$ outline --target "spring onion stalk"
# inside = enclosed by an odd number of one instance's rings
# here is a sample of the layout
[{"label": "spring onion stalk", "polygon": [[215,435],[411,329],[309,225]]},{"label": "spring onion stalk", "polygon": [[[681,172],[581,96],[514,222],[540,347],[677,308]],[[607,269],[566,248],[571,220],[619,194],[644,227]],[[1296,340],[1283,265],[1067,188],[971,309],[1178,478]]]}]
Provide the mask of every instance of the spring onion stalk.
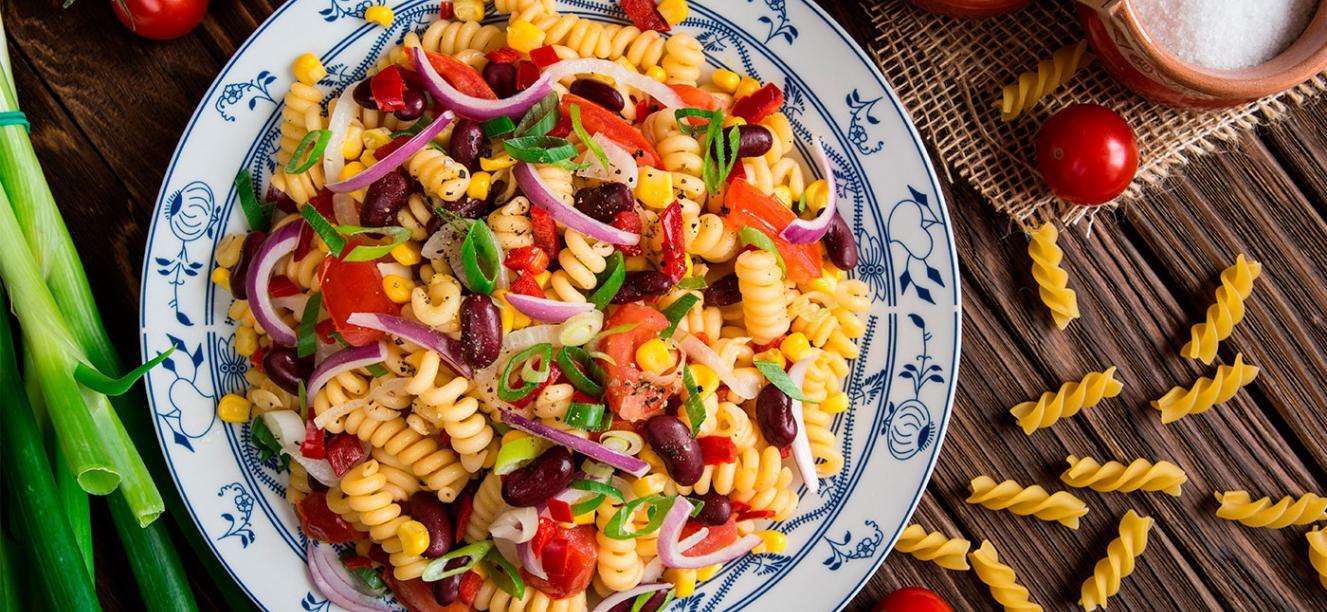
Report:
[{"label": "spring onion stalk", "polygon": [[24,609],[21,607],[20,586],[23,584],[19,575],[20,568],[16,560],[12,558],[19,550],[15,542],[4,532],[0,530],[0,609],[9,610],[17,610]]},{"label": "spring onion stalk", "polygon": [[[23,476],[5,478],[6,498],[18,529],[32,545],[30,549],[37,569],[43,577],[47,595],[58,610],[101,610],[100,605],[67,521],[59,509],[56,489],[47,455],[21,383],[10,330],[10,321],[6,317],[0,320],[0,391],[7,400],[0,403],[3,411],[3,427],[0,431],[0,456],[10,474]],[[0,289],[0,304],[7,305]],[[36,371],[28,375],[42,375]]]}]

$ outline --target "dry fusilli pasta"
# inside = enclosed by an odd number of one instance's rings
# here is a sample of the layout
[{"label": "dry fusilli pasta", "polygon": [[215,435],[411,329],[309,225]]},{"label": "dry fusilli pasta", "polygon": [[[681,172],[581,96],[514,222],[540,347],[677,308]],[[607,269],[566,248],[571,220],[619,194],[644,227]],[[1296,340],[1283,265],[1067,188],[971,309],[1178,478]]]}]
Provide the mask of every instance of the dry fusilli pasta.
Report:
[{"label": "dry fusilli pasta", "polygon": [[1106,607],[1108,598],[1119,592],[1122,580],[1134,571],[1137,557],[1145,551],[1148,541],[1148,533],[1155,521],[1149,517],[1141,517],[1130,509],[1121,520],[1119,527],[1119,536],[1108,544],[1106,557],[1097,562],[1092,576],[1085,580],[1082,585],[1079,603],[1087,611]]},{"label": "dry fusilli pasta", "polygon": [[1181,485],[1187,481],[1187,475],[1181,467],[1166,461],[1151,462],[1145,459],[1136,459],[1127,466],[1117,461],[1109,461],[1103,464],[1092,458],[1069,455],[1066,459],[1070,466],[1061,476],[1061,480],[1070,486],[1078,488],[1090,488],[1099,492],[1161,491],[1173,496],[1181,496]]},{"label": "dry fusilli pasta", "polygon": [[1007,510],[1019,515],[1030,515],[1045,521],[1054,521],[1072,529],[1077,529],[1080,518],[1088,513],[1088,508],[1084,502],[1068,492],[1062,491],[1051,494],[1039,485],[1025,487],[1012,480],[1006,480],[997,484],[992,478],[983,475],[973,478],[970,484],[971,495],[965,501],[970,504],[979,504],[991,510]]},{"label": "dry fusilli pasta", "polygon": [[1046,392],[1035,402],[1029,401],[1018,404],[1010,410],[1026,434],[1052,426],[1061,419],[1073,416],[1083,409],[1093,407],[1103,399],[1118,396],[1124,385],[1114,378],[1116,367],[1111,367],[1103,372],[1093,372],[1088,374],[1080,381],[1065,382],[1057,392]]},{"label": "dry fusilli pasta", "polygon": [[1247,261],[1244,255],[1240,254],[1233,265],[1225,269],[1220,276],[1221,283],[1215,293],[1215,302],[1206,310],[1206,320],[1191,327],[1191,340],[1182,347],[1181,356],[1197,359],[1208,365],[1215,358],[1219,342],[1228,338],[1245,316],[1244,302],[1251,293],[1254,281],[1260,276],[1262,267],[1260,263]]},{"label": "dry fusilli pasta", "polygon": [[1234,364],[1220,366],[1213,378],[1201,377],[1191,388],[1174,387],[1161,398],[1152,402],[1152,406],[1162,412],[1162,422],[1167,424],[1189,415],[1204,412],[1216,405],[1230,400],[1243,387],[1251,383],[1259,373],[1259,367],[1245,364],[1241,353],[1237,355]]}]

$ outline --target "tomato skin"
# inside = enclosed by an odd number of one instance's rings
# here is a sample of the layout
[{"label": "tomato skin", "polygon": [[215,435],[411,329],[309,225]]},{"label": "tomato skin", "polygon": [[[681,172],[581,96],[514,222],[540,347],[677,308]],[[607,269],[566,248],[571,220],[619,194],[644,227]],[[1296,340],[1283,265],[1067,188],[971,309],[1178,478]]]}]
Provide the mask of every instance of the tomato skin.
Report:
[{"label": "tomato skin", "polygon": [[209,0],[112,0],[112,8],[119,21],[132,32],[145,38],[156,40],[170,40],[187,34],[199,24],[207,12]]},{"label": "tomato skin", "polygon": [[683,527],[679,540],[683,540],[703,528],[709,529],[706,537],[685,551],[686,556],[694,557],[706,555],[717,551],[737,541],[739,536],[736,526],[736,517],[730,516],[729,520],[721,525],[704,527],[693,521],[688,521]]},{"label": "tomato skin", "polygon": [[574,104],[579,106],[583,126],[589,134],[599,133],[621,146],[635,158],[638,166],[651,166],[657,168],[663,168],[662,160],[658,153],[641,132],[612,112],[582,97],[571,94],[564,94],[561,99],[560,108],[561,117],[570,124],[570,108]]},{"label": "tomato skin", "polygon": [[[713,95],[692,85],[682,84],[670,84],[669,86],[682,100],[684,107],[691,108],[698,108],[704,110],[717,110],[722,106],[719,99]],[[704,122],[695,118],[691,118],[696,121]],[[645,115],[638,115],[639,118]]]},{"label": "tomato skin", "polygon": [[1060,110],[1044,123],[1037,136],[1036,155],[1038,166],[1046,182],[1056,196],[1075,204],[1096,205],[1106,203],[1121,194],[1133,180],[1138,168],[1138,150],[1133,131],[1125,120],[1111,109],[1095,104],[1074,104]]},{"label": "tomato skin", "polygon": [[621,305],[604,323],[606,329],[626,324],[637,323],[636,328],[607,336],[601,342],[601,350],[609,356],[615,363],[603,363],[607,382],[604,397],[611,409],[619,416],[629,421],[641,421],[664,411],[669,397],[680,390],[680,381],[675,380],[670,388],[664,389],[645,381],[635,363],[635,350],[646,341],[657,337],[659,332],[668,326],[667,319],[657,310],[638,303]]},{"label": "tomato skin", "polygon": [[560,531],[542,545],[539,555],[548,578],[544,580],[530,575],[522,569],[521,573],[528,587],[532,586],[554,599],[562,599],[584,592],[595,572],[598,552],[594,528],[588,525],[582,525],[571,529],[556,527]]},{"label": "tomato skin", "polygon": [[360,533],[327,506],[325,492],[316,491],[308,494],[295,507],[303,532],[311,538],[329,544],[339,544],[355,541],[361,537]]},{"label": "tomato skin", "polygon": [[336,329],[351,346],[364,346],[383,337],[383,333],[347,323],[346,319],[353,313],[362,312],[398,315],[401,309],[387,297],[382,287],[382,279],[375,262],[346,262],[333,258],[327,258],[320,280],[324,306],[328,310]]},{"label": "tomato skin", "polygon": [[942,598],[934,592],[921,587],[912,586],[899,589],[892,592],[879,601],[872,612],[953,612],[953,608]]},{"label": "tomato skin", "polygon": [[823,262],[823,250],[820,242],[805,244],[792,244],[778,236],[795,218],[793,212],[776,199],[766,195],[745,181],[738,180],[728,183],[723,204],[730,210],[724,221],[732,228],[750,226],[767,235],[775,244],[786,265],[788,277],[799,284],[821,276]]},{"label": "tomato skin", "polygon": [[426,56],[436,72],[452,86],[462,93],[477,98],[494,100],[498,97],[483,78],[473,67],[449,56],[441,55],[426,51]]}]

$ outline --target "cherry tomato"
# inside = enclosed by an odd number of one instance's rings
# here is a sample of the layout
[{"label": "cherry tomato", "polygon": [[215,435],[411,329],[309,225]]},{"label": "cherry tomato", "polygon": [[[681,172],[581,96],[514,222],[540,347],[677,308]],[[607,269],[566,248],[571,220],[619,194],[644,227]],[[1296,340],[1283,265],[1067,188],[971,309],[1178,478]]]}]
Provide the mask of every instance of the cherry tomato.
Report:
[{"label": "cherry tomato", "polygon": [[1110,201],[1123,192],[1133,180],[1138,167],[1138,150],[1133,131],[1125,120],[1111,109],[1095,104],[1074,104],[1057,112],[1042,126],[1037,138],[1036,155],[1039,168],[1046,182],[1056,196],[1075,204],[1098,205]]},{"label": "cherry tomato", "polygon": [[872,612],[953,612],[952,608],[945,600],[935,593],[925,588],[912,586],[896,590],[879,601]]},{"label": "cherry tomato", "polygon": [[327,506],[325,492],[316,491],[308,494],[294,507],[304,533],[315,540],[330,544],[338,544],[351,542],[360,538],[361,534]]},{"label": "cherry tomato", "polygon": [[756,188],[743,180],[735,180],[728,183],[723,204],[730,210],[724,220],[732,228],[750,226],[769,236],[776,246],[785,263],[789,279],[799,283],[819,277],[822,272],[823,254],[820,242],[805,244],[792,244],[778,236],[795,218],[794,213],[775,198],[765,195]]},{"label": "cherry tomato", "polygon": [[330,256],[325,262],[320,281],[324,305],[328,311],[335,326],[346,342],[354,346],[364,346],[381,338],[383,333],[347,323],[346,319],[352,314],[361,312],[397,315],[401,308],[388,299],[382,287],[382,278],[375,262],[344,262]]},{"label": "cherry tomato", "polygon": [[663,168],[662,161],[658,153],[640,131],[612,112],[582,97],[571,94],[564,94],[561,99],[560,106],[561,119],[570,123],[570,109],[573,104],[579,105],[582,125],[589,134],[599,133],[621,146],[635,157],[638,166],[651,166],[657,168]]},{"label": "cherry tomato", "polygon": [[209,0],[113,0],[112,7],[119,21],[132,32],[146,38],[157,40],[168,40],[180,37],[189,32],[201,22],[208,8]]},{"label": "cherry tomato", "polygon": [[620,306],[605,322],[606,329],[633,323],[637,326],[627,331],[606,336],[601,343],[601,350],[612,359],[613,363],[603,362],[607,383],[604,396],[610,408],[619,416],[629,421],[641,421],[664,411],[668,398],[680,390],[680,382],[675,379],[670,388],[664,388],[643,379],[641,372],[635,365],[635,350],[646,341],[657,337],[659,332],[668,326],[668,321],[659,311],[645,305],[634,303]]},{"label": "cherry tomato", "polygon": [[729,520],[721,525],[705,527],[693,521],[688,521],[684,526],[681,532],[681,540],[685,539],[700,529],[705,528],[709,530],[705,538],[685,551],[686,556],[696,557],[710,554],[732,544],[737,541],[739,536],[736,526],[736,518],[730,516]]},{"label": "cherry tomato", "polygon": [[522,576],[527,584],[545,593],[552,599],[562,599],[584,592],[595,572],[597,561],[597,547],[594,527],[584,524],[572,529],[558,528],[558,532],[542,546],[539,556],[548,579],[539,579],[522,570]]}]

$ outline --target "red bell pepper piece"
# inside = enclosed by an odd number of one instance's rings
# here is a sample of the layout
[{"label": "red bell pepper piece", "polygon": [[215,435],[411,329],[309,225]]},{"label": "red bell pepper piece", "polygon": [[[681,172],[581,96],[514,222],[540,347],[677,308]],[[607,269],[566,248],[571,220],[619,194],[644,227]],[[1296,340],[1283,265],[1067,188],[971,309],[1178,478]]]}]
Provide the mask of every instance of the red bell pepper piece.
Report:
[{"label": "red bell pepper piece", "polygon": [[464,537],[471,517],[473,513],[473,494],[468,494],[458,500],[459,507],[456,514],[455,537],[455,541],[460,542]]},{"label": "red bell pepper piece", "polygon": [[365,556],[354,555],[356,556],[345,557],[341,559],[342,564],[348,569],[354,570],[357,569],[367,569],[373,567],[373,561]]},{"label": "red bell pepper piece", "polygon": [[544,547],[557,536],[559,532],[558,527],[554,521],[547,517],[540,516],[538,520],[538,526],[536,534],[530,543],[531,550],[537,557],[541,554]]},{"label": "red bell pepper piece", "polygon": [[450,0],[442,0],[440,3],[440,11],[439,18],[446,20],[452,19],[454,16],[454,3]]},{"label": "red bell pepper piece", "polygon": [[560,249],[560,240],[555,221],[551,214],[541,208],[530,209],[530,214],[532,223],[533,245],[541,249],[550,260],[556,256]]},{"label": "red bell pepper piece", "polygon": [[366,456],[362,443],[357,436],[345,434],[334,435],[331,440],[326,444],[325,455],[335,474],[339,477],[344,475],[347,471]]},{"label": "red bell pepper piece", "polygon": [[685,250],[682,215],[679,202],[675,201],[666,207],[660,217],[660,223],[662,231],[661,256],[661,269],[675,285],[687,272],[687,256]]},{"label": "red bell pepper piece", "polygon": [[654,0],[620,0],[621,7],[631,21],[633,25],[643,31],[652,30],[660,32],[668,32],[672,28],[659,11]]},{"label": "red bell pepper piece", "polygon": [[399,67],[395,65],[391,65],[372,77],[370,84],[374,100],[378,110],[382,112],[392,112],[406,109],[403,96],[406,89],[406,84]]},{"label": "red bell pepper piece", "polygon": [[[621,230],[637,234],[642,234],[642,224],[638,212],[634,210],[626,210],[618,213],[610,224],[614,227]],[[622,252],[624,256],[633,256],[640,255],[643,251],[639,243],[635,245],[615,245],[616,249]]]},{"label": "red bell pepper piece", "polygon": [[556,363],[549,363],[549,374],[546,380],[538,385],[527,395],[509,403],[519,408],[524,408],[534,401],[545,388],[557,382],[561,376],[561,372]]},{"label": "red bell pepper piece", "polygon": [[320,491],[308,493],[295,508],[304,533],[315,540],[330,544],[340,544],[355,541],[361,537],[360,533],[327,506],[325,493]]},{"label": "red bell pepper piece", "polygon": [[258,347],[249,358],[251,366],[257,371],[261,373],[265,373],[264,371],[263,360],[268,349],[267,347]]},{"label": "red bell pepper piece", "polygon": [[775,513],[770,510],[749,510],[736,514],[736,521],[756,520],[772,518]]},{"label": "red bell pepper piece", "polygon": [[552,518],[558,522],[569,523],[574,522],[575,518],[572,508],[568,502],[556,498],[552,498],[545,502]]},{"label": "red bell pepper piece", "polygon": [[730,463],[736,460],[737,454],[736,447],[730,436],[702,436],[697,439],[702,455],[704,465],[716,465]]},{"label": "red bell pepper piece", "polygon": [[269,285],[269,295],[274,298],[291,296],[301,293],[301,290],[291,279],[284,275],[278,275],[271,278]]},{"label": "red bell pepper piece", "polygon": [[473,605],[477,593],[484,583],[484,579],[477,573],[472,570],[463,575],[459,589],[459,598],[468,605]]},{"label": "red bell pepper piece", "polygon": [[485,56],[490,62],[497,63],[503,63],[507,64],[516,62],[520,57],[520,53],[514,49],[509,47],[504,47],[488,52]]},{"label": "red bell pepper piece", "polygon": [[497,99],[496,95],[488,84],[479,73],[473,67],[450,56],[426,52],[426,56],[434,70],[453,87],[465,95],[483,99]]},{"label": "red bell pepper piece", "polygon": [[541,69],[546,68],[560,61],[560,59],[552,45],[546,45],[530,51],[530,57],[536,66]]},{"label": "red bell pepper piece", "polygon": [[517,65],[517,70],[515,84],[517,91],[523,91],[527,89],[539,79],[540,75],[539,67],[532,62],[527,60],[521,60]]},{"label": "red bell pepper piece", "polygon": [[662,160],[654,147],[645,137],[640,130],[628,123],[617,114],[582,97],[571,94],[564,94],[561,99],[559,107],[562,118],[569,120],[572,105],[579,105],[582,125],[589,134],[598,133],[618,144],[635,158],[638,166],[651,166],[657,168],[663,168]]},{"label": "red bell pepper piece", "polygon": [[784,102],[784,94],[774,83],[768,83],[758,90],[749,95],[738,100],[734,103],[731,111],[732,115],[741,117],[751,124],[757,123],[780,108]]},{"label": "red bell pepper piece", "polygon": [[535,274],[544,273],[550,262],[550,257],[547,251],[540,247],[532,245],[517,248],[509,252],[504,261],[505,267],[514,271],[525,271]]},{"label": "red bell pepper piece", "polygon": [[543,292],[535,279],[533,274],[527,271],[522,271],[518,275],[516,280],[512,282],[510,288],[511,292],[541,298],[545,297]]},{"label": "red bell pepper piece", "polygon": [[326,456],[326,450],[324,442],[326,431],[314,423],[313,414],[306,420],[306,437],[300,446],[300,451],[303,456],[313,459],[324,459]]}]

